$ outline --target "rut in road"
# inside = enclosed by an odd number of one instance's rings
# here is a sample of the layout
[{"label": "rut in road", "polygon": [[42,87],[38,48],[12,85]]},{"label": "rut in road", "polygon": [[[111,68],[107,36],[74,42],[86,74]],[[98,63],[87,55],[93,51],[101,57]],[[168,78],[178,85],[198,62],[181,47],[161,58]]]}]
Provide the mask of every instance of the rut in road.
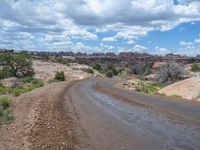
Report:
[{"label": "rut in road", "polygon": [[[79,149],[85,149],[89,150],[95,149],[99,150],[106,149],[113,149],[117,150],[119,149],[133,150],[153,149],[151,150],[160,149],[190,149],[199,150],[200,146],[200,126],[196,122],[193,124],[189,124],[184,120],[180,122],[179,120],[170,119],[170,117],[146,108],[139,105],[132,105],[122,100],[106,94],[98,92],[94,88],[98,82],[103,83],[103,81],[91,80],[84,80],[73,85],[67,92],[65,96],[68,102],[68,108],[73,108],[71,110],[71,114],[75,121],[76,125],[74,129],[76,132],[79,144]],[[200,107],[199,109],[195,107],[195,110],[200,111]],[[109,79],[106,83],[110,82]],[[187,107],[193,107],[191,106],[184,106]],[[186,103],[181,105],[187,105]]]}]

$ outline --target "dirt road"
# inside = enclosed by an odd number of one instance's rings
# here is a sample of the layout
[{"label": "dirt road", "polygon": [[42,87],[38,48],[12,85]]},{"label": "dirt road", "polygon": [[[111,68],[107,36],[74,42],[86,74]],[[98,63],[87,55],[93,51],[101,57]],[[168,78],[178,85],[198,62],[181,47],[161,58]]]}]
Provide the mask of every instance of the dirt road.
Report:
[{"label": "dirt road", "polygon": [[66,91],[65,98],[65,103],[64,105],[69,112],[71,117],[74,121],[74,125],[73,129],[77,138],[78,145],[75,149],[88,150],[162,150],[200,150],[200,104],[179,100],[172,100],[159,96],[152,96],[134,92],[126,91],[122,89],[113,88],[112,85],[114,81],[107,79],[103,80],[86,80],[75,83]]}]

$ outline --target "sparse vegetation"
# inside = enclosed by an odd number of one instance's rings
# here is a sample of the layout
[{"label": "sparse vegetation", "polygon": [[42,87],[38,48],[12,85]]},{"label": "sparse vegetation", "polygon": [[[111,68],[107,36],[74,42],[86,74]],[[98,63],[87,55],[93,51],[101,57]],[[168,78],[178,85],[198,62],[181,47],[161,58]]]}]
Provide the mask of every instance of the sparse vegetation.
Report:
[{"label": "sparse vegetation", "polygon": [[65,81],[65,78],[64,71],[57,71],[55,75],[55,78],[53,79],[60,81]]},{"label": "sparse vegetation", "polygon": [[98,71],[102,71],[101,65],[97,64],[96,63],[93,67],[94,69]]},{"label": "sparse vegetation", "polygon": [[156,86],[160,88],[160,89],[166,87],[167,85],[168,84],[157,82],[156,82],[151,85]]},{"label": "sparse vegetation", "polygon": [[113,71],[111,70],[107,70],[106,75],[108,78],[112,78],[114,75]]},{"label": "sparse vegetation", "polygon": [[90,67],[82,69],[83,71],[90,74],[94,74],[94,70],[91,68]]},{"label": "sparse vegetation", "polygon": [[6,87],[2,84],[0,84],[0,93],[1,95],[6,93]]},{"label": "sparse vegetation", "polygon": [[106,77],[108,72],[108,75],[110,71],[111,72],[113,73],[113,76],[117,76],[119,72],[115,67],[114,65],[111,64],[107,65],[106,73]]},{"label": "sparse vegetation", "polygon": [[10,110],[10,106],[12,101],[9,97],[2,97],[4,96],[0,97],[0,124],[3,123],[10,123],[14,118],[13,112],[11,108]]},{"label": "sparse vegetation", "polygon": [[67,59],[60,57],[55,57],[55,60],[54,61],[61,64],[65,65],[69,67],[70,65],[70,61]]},{"label": "sparse vegetation", "polygon": [[171,97],[178,99],[183,99],[183,97],[179,95],[172,95]]},{"label": "sparse vegetation", "polygon": [[39,88],[44,86],[44,82],[39,80],[36,80],[32,81],[32,82],[27,84],[25,88],[25,90],[29,92],[30,91],[35,90],[33,89]]},{"label": "sparse vegetation", "polygon": [[158,88],[157,86],[153,84],[147,83],[144,81],[140,81],[136,87],[136,91],[147,93],[153,93],[157,92]]},{"label": "sparse vegetation", "polygon": [[173,62],[169,62],[167,63],[163,66],[162,66],[158,72],[158,78],[159,82],[172,82],[176,81],[181,80],[188,77],[189,73],[189,72],[184,69],[185,68],[181,66],[177,63]]},{"label": "sparse vegetation", "polygon": [[15,87],[11,89],[11,92],[15,95],[13,96],[18,96],[25,92],[23,88],[21,87]]},{"label": "sparse vegetation", "polygon": [[150,64],[146,63],[141,63],[133,65],[130,67],[130,73],[132,74],[145,76],[151,74],[151,70],[152,64],[148,63]]},{"label": "sparse vegetation", "polygon": [[0,98],[0,105],[4,111],[6,109],[10,106],[11,102],[11,99],[8,97],[3,96],[1,97]]},{"label": "sparse vegetation", "polygon": [[200,65],[199,65],[195,63],[195,64],[192,65],[191,70],[193,72],[200,72]]}]

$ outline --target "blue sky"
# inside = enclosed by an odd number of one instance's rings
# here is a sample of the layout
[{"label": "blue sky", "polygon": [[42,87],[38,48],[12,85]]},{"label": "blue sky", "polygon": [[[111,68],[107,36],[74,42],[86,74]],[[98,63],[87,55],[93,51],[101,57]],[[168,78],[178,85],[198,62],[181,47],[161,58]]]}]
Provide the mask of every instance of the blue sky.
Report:
[{"label": "blue sky", "polygon": [[177,54],[194,56],[200,53],[200,0],[111,0],[39,0],[0,0],[0,48],[8,48],[6,49],[49,51],[67,51],[93,53],[94,52],[109,52],[107,51],[118,53],[124,51],[128,52],[129,51],[143,53],[148,53],[160,55],[164,55],[168,53],[173,53]]}]

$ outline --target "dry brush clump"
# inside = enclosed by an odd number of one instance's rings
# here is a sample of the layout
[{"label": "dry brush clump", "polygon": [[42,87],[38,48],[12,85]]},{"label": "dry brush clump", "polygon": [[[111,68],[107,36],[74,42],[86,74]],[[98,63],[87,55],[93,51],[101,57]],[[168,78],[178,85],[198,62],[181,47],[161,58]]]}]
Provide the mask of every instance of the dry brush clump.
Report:
[{"label": "dry brush clump", "polygon": [[161,67],[157,74],[158,80],[160,82],[173,82],[185,79],[185,78],[189,77],[189,72],[182,66],[177,63],[173,62],[168,62],[163,66]]},{"label": "dry brush clump", "polygon": [[200,72],[200,65],[199,65],[195,63],[195,65],[194,63],[191,67],[191,71],[194,72]]},{"label": "dry brush clump", "polygon": [[54,80],[61,81],[65,81],[66,80],[65,76],[64,71],[57,71],[55,75]]},{"label": "dry brush clump", "polygon": [[0,97],[0,124],[9,123],[14,120],[13,110],[10,108],[12,102],[11,98],[5,96],[1,96],[3,97]]}]

